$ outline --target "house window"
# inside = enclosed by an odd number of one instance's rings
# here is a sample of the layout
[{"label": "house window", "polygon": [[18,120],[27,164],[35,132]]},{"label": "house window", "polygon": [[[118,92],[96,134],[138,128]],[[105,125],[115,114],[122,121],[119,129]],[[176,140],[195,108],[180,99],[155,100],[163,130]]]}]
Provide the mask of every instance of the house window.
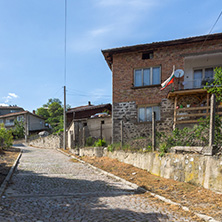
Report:
[{"label": "house window", "polygon": [[134,72],[134,86],[137,87],[144,86],[155,85],[160,84],[160,79],[161,71],[160,67],[152,67],[148,68],[140,69],[135,69]]},{"label": "house window", "polygon": [[208,68],[206,68],[198,69],[194,70],[194,74],[193,79],[194,80],[193,84],[194,88],[200,88],[206,85],[207,81],[209,83],[213,82],[214,78],[214,68],[212,67]]},{"label": "house window", "polygon": [[151,52],[146,52],[142,54],[142,59],[144,60],[149,59],[153,59],[153,51],[149,51]]},{"label": "house window", "polygon": [[4,123],[3,119],[0,119],[0,124]]},{"label": "house window", "polygon": [[19,122],[24,120],[23,116],[18,116],[17,119],[18,123]]},{"label": "house window", "polygon": [[138,121],[141,122],[147,122],[152,121],[152,112],[155,112],[155,116],[157,121],[160,120],[160,108],[159,106],[155,106],[151,107],[150,106],[146,107],[140,107],[138,110]]}]

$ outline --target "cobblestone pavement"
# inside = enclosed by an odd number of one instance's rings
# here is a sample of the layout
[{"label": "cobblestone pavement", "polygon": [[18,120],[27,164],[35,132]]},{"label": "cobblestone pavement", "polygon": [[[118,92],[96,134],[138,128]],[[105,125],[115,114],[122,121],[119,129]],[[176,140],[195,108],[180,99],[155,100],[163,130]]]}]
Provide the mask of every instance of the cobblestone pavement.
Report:
[{"label": "cobblestone pavement", "polygon": [[132,188],[114,179],[100,173],[90,167],[80,163],[71,162],[69,158],[55,150],[43,149],[39,149],[31,147],[22,147],[23,153],[18,166],[13,176],[10,184],[0,202],[0,221],[34,221],[38,222],[59,221],[115,221],[149,221],[153,222],[162,221],[190,221],[183,218],[179,218],[171,213],[164,213],[159,209],[153,205],[151,200],[135,194]]}]

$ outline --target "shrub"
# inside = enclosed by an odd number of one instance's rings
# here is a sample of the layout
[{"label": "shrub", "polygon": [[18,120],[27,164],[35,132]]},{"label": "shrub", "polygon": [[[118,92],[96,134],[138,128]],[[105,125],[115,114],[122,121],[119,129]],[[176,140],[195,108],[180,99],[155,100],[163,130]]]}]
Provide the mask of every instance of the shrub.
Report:
[{"label": "shrub", "polygon": [[5,129],[3,124],[1,124],[0,127],[0,147],[3,148],[7,148],[11,146],[13,141],[13,138],[11,130],[7,130]]},{"label": "shrub", "polygon": [[15,139],[19,139],[24,138],[25,135],[24,134],[25,129],[24,128],[24,123],[21,121],[19,121],[15,120],[15,126],[12,130],[11,128],[12,135],[13,135]]},{"label": "shrub", "polygon": [[91,146],[95,143],[94,142],[93,136],[92,138],[91,136],[87,138],[86,141],[86,146]]},{"label": "shrub", "polygon": [[99,147],[106,146],[107,144],[105,140],[103,138],[102,140],[100,139],[98,140],[94,143],[94,146]]}]

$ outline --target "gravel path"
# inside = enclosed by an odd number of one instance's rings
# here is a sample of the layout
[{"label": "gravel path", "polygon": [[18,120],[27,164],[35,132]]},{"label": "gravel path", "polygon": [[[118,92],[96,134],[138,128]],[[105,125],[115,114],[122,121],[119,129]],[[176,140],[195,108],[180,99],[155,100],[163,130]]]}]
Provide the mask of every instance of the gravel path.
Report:
[{"label": "gravel path", "polygon": [[84,164],[71,162],[70,158],[54,150],[46,149],[39,149],[31,147],[20,147],[24,151],[18,166],[13,176],[10,184],[0,202],[0,221],[34,221],[38,222],[59,221],[94,221],[149,221],[153,222],[166,221],[190,221],[179,217],[171,213],[164,213],[152,204],[152,201],[139,195],[135,195],[134,191],[130,186],[126,185],[121,182],[100,173]]}]

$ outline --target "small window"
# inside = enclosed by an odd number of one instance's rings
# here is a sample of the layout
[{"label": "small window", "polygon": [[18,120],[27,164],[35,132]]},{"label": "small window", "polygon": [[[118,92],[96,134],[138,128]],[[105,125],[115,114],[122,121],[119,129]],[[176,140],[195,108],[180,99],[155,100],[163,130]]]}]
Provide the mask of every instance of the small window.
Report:
[{"label": "small window", "polygon": [[84,123],[83,124],[84,127],[88,125],[87,124],[86,122]]},{"label": "small window", "polygon": [[160,81],[161,73],[161,68],[159,67],[151,67],[149,68],[139,69],[135,69],[134,72],[134,87],[146,86],[153,85],[159,85],[161,80]]},{"label": "small window", "polygon": [[155,112],[155,118],[158,122],[160,119],[160,107],[158,106],[155,106],[151,107],[142,107],[138,109],[138,121],[141,122],[151,122],[152,120],[152,112]]},{"label": "small window", "polygon": [[142,59],[144,60],[149,59],[153,59],[153,51],[148,52],[142,54]]},{"label": "small window", "polygon": [[105,124],[105,121],[103,120],[102,119],[101,124]]}]

